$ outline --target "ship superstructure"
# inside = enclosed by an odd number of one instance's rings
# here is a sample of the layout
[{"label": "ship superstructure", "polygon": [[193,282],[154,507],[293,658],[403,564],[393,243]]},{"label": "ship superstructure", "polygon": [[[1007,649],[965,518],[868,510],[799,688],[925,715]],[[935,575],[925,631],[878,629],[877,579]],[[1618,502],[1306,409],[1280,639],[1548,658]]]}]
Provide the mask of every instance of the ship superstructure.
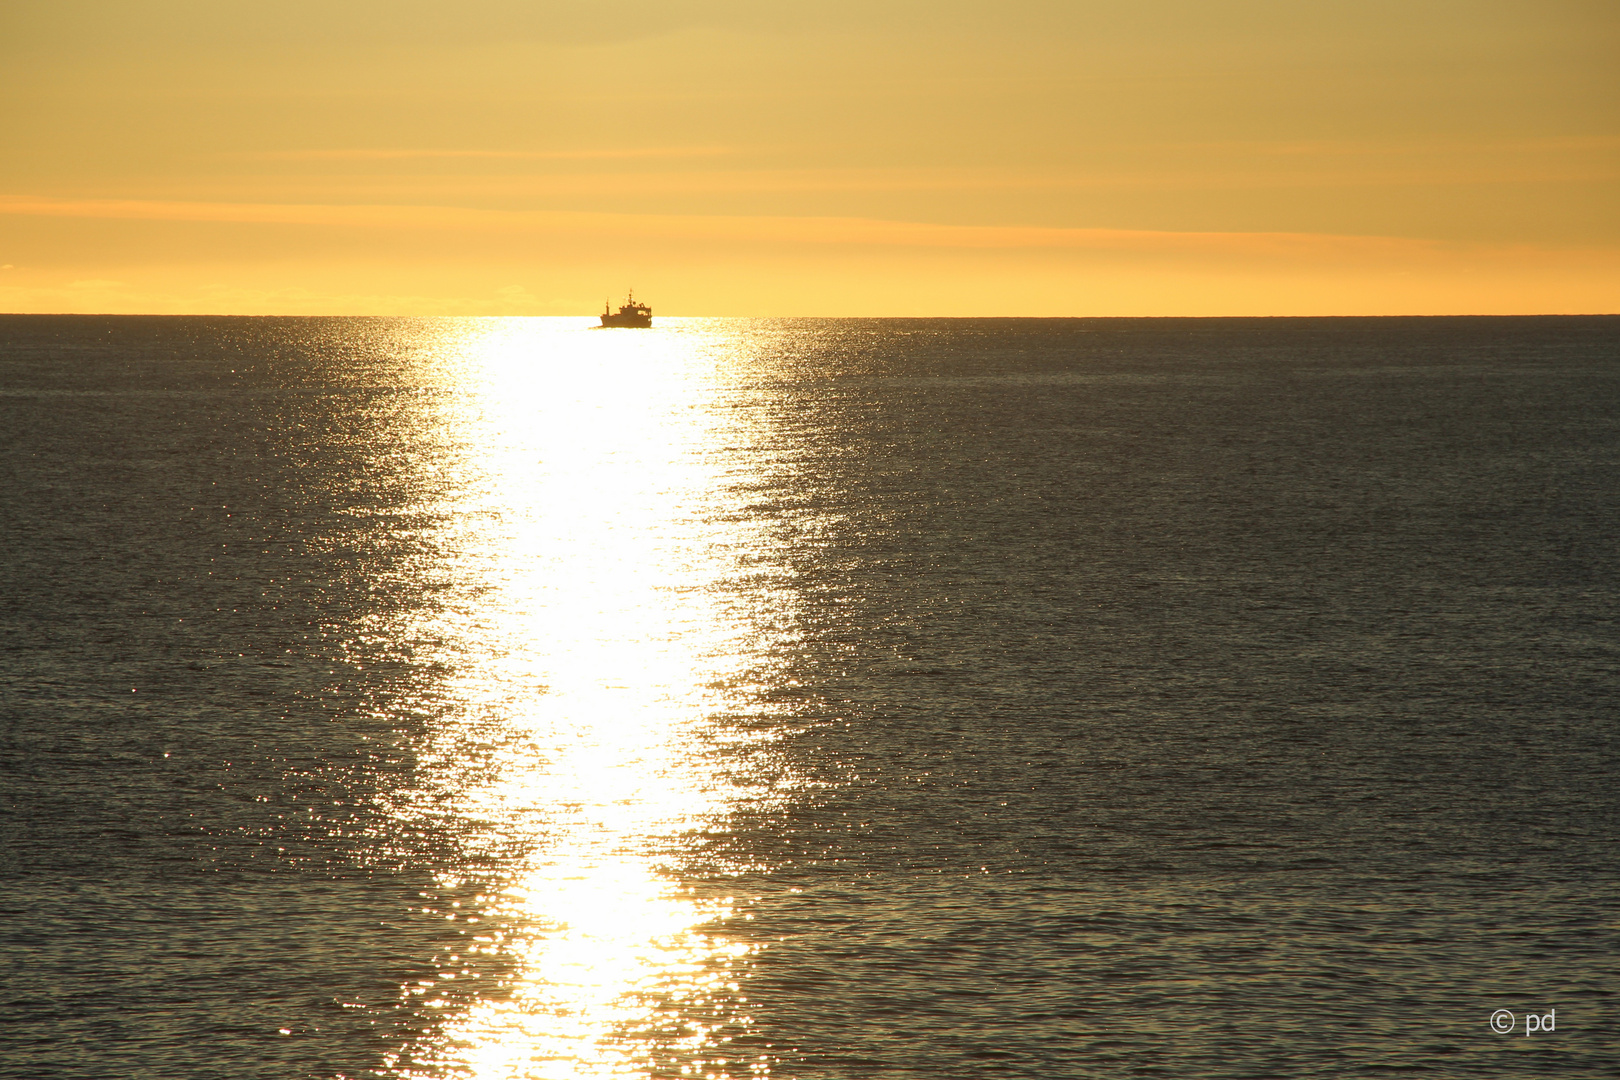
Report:
[{"label": "ship superstructure", "polygon": [[619,307],[616,313],[611,311],[608,303],[604,302],[604,310],[601,316],[601,327],[636,328],[651,328],[652,309],[648,306],[634,301],[633,290],[628,294],[626,302]]}]

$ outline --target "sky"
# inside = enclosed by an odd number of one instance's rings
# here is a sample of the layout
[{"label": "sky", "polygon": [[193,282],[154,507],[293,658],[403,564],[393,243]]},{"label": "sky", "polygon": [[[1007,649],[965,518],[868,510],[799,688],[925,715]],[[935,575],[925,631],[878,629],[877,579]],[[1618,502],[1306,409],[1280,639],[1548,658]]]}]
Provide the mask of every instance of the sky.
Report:
[{"label": "sky", "polygon": [[749,0],[277,0],[3,0],[0,4],[0,311],[298,314],[588,315],[632,288],[661,315],[1251,315],[1620,312],[1620,3],[1608,0],[824,0],[812,5]]}]

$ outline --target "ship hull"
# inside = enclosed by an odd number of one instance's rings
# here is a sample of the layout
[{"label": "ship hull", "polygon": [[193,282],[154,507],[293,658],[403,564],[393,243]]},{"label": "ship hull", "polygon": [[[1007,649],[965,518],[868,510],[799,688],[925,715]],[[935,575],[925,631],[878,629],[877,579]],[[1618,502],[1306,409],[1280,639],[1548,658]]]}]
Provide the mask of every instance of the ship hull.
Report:
[{"label": "ship hull", "polygon": [[607,328],[650,328],[652,324],[651,315],[633,314],[601,314],[601,326]]}]

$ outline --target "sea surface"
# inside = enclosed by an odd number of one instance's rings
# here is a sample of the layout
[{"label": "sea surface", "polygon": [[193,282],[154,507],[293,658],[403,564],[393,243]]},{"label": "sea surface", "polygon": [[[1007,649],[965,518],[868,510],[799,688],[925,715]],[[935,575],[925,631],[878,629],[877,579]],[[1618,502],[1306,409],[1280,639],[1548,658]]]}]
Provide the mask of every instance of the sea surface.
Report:
[{"label": "sea surface", "polygon": [[1620,318],[659,321],[654,330],[592,330],[586,321],[0,316],[0,1075],[9,1078],[645,1078],[1592,1077],[1620,1075]]}]

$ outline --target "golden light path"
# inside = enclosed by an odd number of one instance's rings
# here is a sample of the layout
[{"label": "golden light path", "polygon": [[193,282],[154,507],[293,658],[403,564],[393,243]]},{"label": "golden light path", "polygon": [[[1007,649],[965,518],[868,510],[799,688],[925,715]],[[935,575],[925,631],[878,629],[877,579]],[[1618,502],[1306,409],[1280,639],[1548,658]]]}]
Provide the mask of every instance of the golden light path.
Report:
[{"label": "golden light path", "polygon": [[[448,1011],[437,1037],[397,1065],[397,1075],[532,1078],[764,1075],[768,1061],[738,1061],[726,1052],[727,1032],[745,1029],[749,1018],[736,981],[752,947],[704,927],[733,910],[731,898],[692,894],[667,868],[686,838],[716,828],[747,791],[715,761],[730,739],[720,717],[770,670],[793,635],[792,603],[761,527],[745,514],[756,410],[729,407],[725,342],[700,323],[638,331],[585,329],[578,320],[497,320],[457,324],[438,351],[459,384],[443,413],[446,466],[459,474],[441,514],[445,601],[412,632],[435,646],[447,670],[424,763],[436,791],[419,793],[415,814],[428,807],[452,824],[469,865],[488,852],[503,852],[501,879],[468,908],[444,913],[467,922],[467,950],[448,958],[439,977],[407,991]],[[496,958],[513,974],[502,992],[468,1000],[444,994],[444,982],[485,971]]]}]

